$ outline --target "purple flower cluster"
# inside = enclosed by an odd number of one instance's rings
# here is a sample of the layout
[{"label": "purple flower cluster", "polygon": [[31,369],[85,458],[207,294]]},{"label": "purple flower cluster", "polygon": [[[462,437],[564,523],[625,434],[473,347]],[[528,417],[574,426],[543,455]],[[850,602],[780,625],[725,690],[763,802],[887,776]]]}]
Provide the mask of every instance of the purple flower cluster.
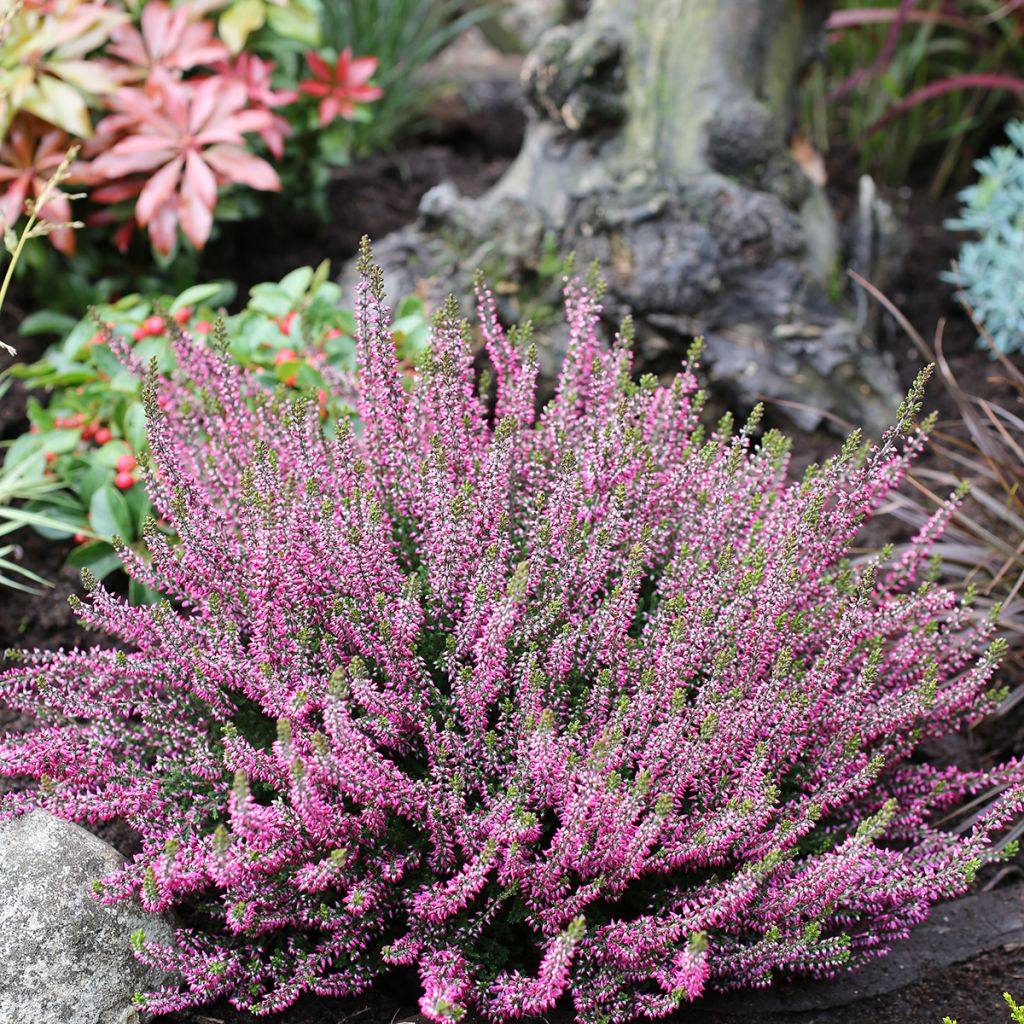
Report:
[{"label": "purple flower cluster", "polygon": [[[8,798],[7,815],[39,805],[73,820],[125,819],[141,836],[141,853],[96,888],[104,902],[137,898],[149,909],[190,906],[193,924],[167,949],[137,938],[139,957],[178,972],[182,986],[149,995],[150,1008],[162,1012],[226,996],[238,1006],[273,1013],[305,993],[354,994],[396,964],[419,970],[424,1015],[442,1022],[472,1011],[498,1022],[545,1012],[566,995],[584,1023],[662,1016],[711,988],[766,984],[779,972],[831,973],[849,961],[882,952],[942,899],[963,891],[1021,805],[1021,764],[973,774],[912,758],[920,743],[974,721],[993,706],[994,628],[929,579],[929,549],[955,505],[955,497],[904,551],[851,561],[850,544],[923,445],[917,388],[876,447],[852,438],[835,458],[791,481],[784,437],[726,421],[704,432],[694,356],[670,387],[632,378],[628,322],[609,348],[599,338],[600,288],[571,277],[565,288],[570,344],[552,401],[536,410],[536,355],[527,330],[505,333],[487,288],[478,287],[479,327],[493,371],[487,383],[475,379],[470,331],[451,303],[438,315],[429,352],[410,387],[396,360],[380,277],[365,249],[358,301],[359,371],[356,426],[325,437],[315,401],[267,395],[229,358],[176,330],[177,370],[170,380],[148,373],[149,495],[179,539],[149,524],[146,557],[123,547],[125,569],[169,599],[137,608],[87,578],[81,620],[119,642],[85,651],[23,652],[0,680],[0,699],[35,712],[40,728],[0,744],[0,772],[39,779],[39,789]],[[993,788],[1001,793],[963,834],[933,824],[965,799]]]}]

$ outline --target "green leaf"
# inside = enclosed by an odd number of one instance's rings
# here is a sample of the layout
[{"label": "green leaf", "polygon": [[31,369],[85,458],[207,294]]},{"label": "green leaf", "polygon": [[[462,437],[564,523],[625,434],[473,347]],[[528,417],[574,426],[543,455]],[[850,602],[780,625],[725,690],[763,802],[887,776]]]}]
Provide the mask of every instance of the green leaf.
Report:
[{"label": "green leaf", "polygon": [[218,22],[219,35],[232,53],[237,54],[243,49],[250,34],[263,26],[266,16],[265,0],[236,0],[221,16]]},{"label": "green leaf", "polygon": [[321,43],[320,21],[316,14],[294,0],[285,7],[271,6],[267,8],[267,19],[272,30],[277,34],[297,41],[308,47],[318,47]]},{"label": "green leaf", "polygon": [[52,508],[44,501],[31,502],[22,508],[0,508],[0,519],[8,521],[1,532],[5,534],[20,526],[30,526],[43,536],[52,539],[64,538],[71,535],[78,530],[81,520],[81,515],[61,514],[60,510]]},{"label": "green leaf", "polygon": [[[154,511],[145,487],[138,481],[134,486],[121,493],[124,497],[132,519],[133,530],[131,539],[141,538],[143,522]],[[125,535],[124,540],[130,539]]]},{"label": "green leaf", "polygon": [[123,370],[121,372],[111,377],[108,385],[111,391],[115,392],[121,395],[128,395],[134,397],[140,393],[141,385],[140,381],[130,372]]},{"label": "green leaf", "polygon": [[272,317],[280,317],[290,312],[294,305],[295,301],[283,288],[275,284],[266,283],[254,286],[250,292],[251,298],[248,305],[250,309]]},{"label": "green leaf", "polygon": [[80,432],[75,429],[55,429],[37,434],[41,451],[59,454],[63,454],[74,450],[80,441]]},{"label": "green leaf", "polygon": [[158,362],[170,346],[164,336],[159,337],[147,337],[136,343],[133,350],[136,357],[146,367],[154,356],[158,357]]},{"label": "green leaf", "polygon": [[330,272],[330,259],[323,259],[317,267],[309,286],[309,290],[315,295],[321,287],[328,283]]},{"label": "green leaf", "polygon": [[42,474],[44,463],[41,447],[39,443],[40,434],[25,434],[17,439],[10,447],[7,452],[0,475],[0,495],[5,493],[5,483],[10,480],[10,476],[16,468],[20,468],[25,464],[31,462],[32,466],[25,466],[24,476],[38,476]]},{"label": "green leaf", "polygon": [[306,266],[295,269],[287,274],[279,283],[278,287],[284,292],[295,302],[301,299],[309,287],[313,279],[314,273],[312,267]]},{"label": "green leaf", "polygon": [[96,491],[90,503],[89,518],[94,532],[109,541],[116,535],[128,542],[134,539],[132,518],[127,502],[122,494],[110,483]]},{"label": "green leaf", "polygon": [[49,388],[67,388],[95,382],[97,378],[96,373],[88,368],[74,371],[51,373],[37,377],[32,380],[33,386]]},{"label": "green leaf", "polygon": [[39,310],[25,317],[19,325],[18,332],[23,336],[48,333],[52,334],[63,335],[72,330],[78,321],[69,315],[50,310]]},{"label": "green leaf", "polygon": [[162,595],[137,579],[131,578],[129,581],[129,600],[131,604],[135,606],[156,604],[162,597]]},{"label": "green leaf", "polygon": [[396,319],[399,319],[412,316],[425,317],[425,308],[421,299],[414,295],[407,295],[402,298],[398,304],[395,314]]},{"label": "green leaf", "polygon": [[18,379],[28,379],[51,372],[52,372],[52,365],[44,359],[30,364],[18,363],[12,365],[4,371],[5,376],[9,376]]},{"label": "green leaf", "polygon": [[26,515],[39,516],[28,523],[38,533],[46,539],[65,539],[72,536],[79,528],[80,520],[56,514],[48,508],[44,515],[36,509],[37,503],[30,503],[24,511]]},{"label": "green leaf", "polygon": [[7,558],[14,550],[13,545],[0,546],[0,587],[6,587],[16,590],[29,593],[42,593],[36,588],[25,584],[7,573],[11,573],[34,582],[47,586],[53,586],[51,583],[30,570]]},{"label": "green leaf", "polygon": [[123,439],[113,439],[96,449],[91,453],[93,461],[97,465],[106,467],[110,469],[114,469],[118,460],[125,454],[131,454],[128,444]]},{"label": "green leaf", "polygon": [[105,540],[91,540],[78,546],[71,551],[67,558],[67,564],[76,568],[91,567],[99,557],[104,557],[114,554],[113,547]]},{"label": "green leaf", "polygon": [[110,478],[110,468],[91,461],[77,464],[67,476],[68,486],[77,494],[83,505],[87,508],[97,490],[109,482]]},{"label": "green leaf", "polygon": [[235,287],[232,282],[224,281],[191,286],[184,291],[171,303],[169,310],[172,314],[185,307],[195,307],[205,303],[216,307],[230,302],[234,298]]},{"label": "green leaf", "polygon": [[307,365],[304,360],[294,359],[275,364],[273,371],[276,378],[282,382],[293,375],[297,375],[301,369]]},{"label": "green leaf", "polygon": [[121,568],[122,564],[121,560],[110,544],[105,541],[94,541],[79,546],[70,553],[67,560],[69,565],[79,568],[88,568],[97,579],[103,579],[113,571]]},{"label": "green leaf", "polygon": [[92,347],[91,352],[92,361],[100,371],[112,378],[122,372],[124,368],[121,363],[107,345],[97,345]]}]

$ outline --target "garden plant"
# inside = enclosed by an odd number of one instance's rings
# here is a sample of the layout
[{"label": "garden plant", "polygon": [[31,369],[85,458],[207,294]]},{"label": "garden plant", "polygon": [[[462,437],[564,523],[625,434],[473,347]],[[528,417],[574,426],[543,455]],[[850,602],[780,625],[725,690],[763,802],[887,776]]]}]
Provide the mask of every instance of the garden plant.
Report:
[{"label": "garden plant", "polygon": [[1024,85],[1020,71],[1024,48],[1024,8],[1014,0],[884,0],[880,3],[861,0],[839,0],[827,21],[829,36],[827,59],[811,67],[802,93],[804,120],[817,146],[826,151],[832,142],[845,138],[859,149],[861,169],[893,187],[905,183],[913,171],[926,172],[931,195],[939,195],[950,180],[958,177],[1012,111],[1020,111]]},{"label": "garden plant", "polygon": [[[346,162],[352,141],[335,123],[370,117],[365,106],[383,96],[381,89],[369,81],[378,64],[372,55],[353,56],[351,39],[335,52],[320,45],[320,5],[297,0],[284,3],[150,0],[141,3],[58,0],[50,4],[10,0],[0,21],[0,217],[13,228],[26,194],[41,187],[73,141],[83,146],[71,180],[86,189],[93,208],[87,222],[111,228],[117,245],[126,251],[136,228],[145,230],[157,256],[167,260],[176,252],[183,236],[196,251],[206,246],[216,219],[256,212],[251,191],[280,191],[283,176],[296,198],[326,184],[324,165]],[[60,251],[71,255],[78,245],[74,233],[54,230],[49,239]],[[60,216],[60,195],[43,217]]]},{"label": "garden plant", "polygon": [[[86,823],[122,818],[141,836],[136,858],[95,886],[98,900],[138,899],[151,911],[176,907],[189,917],[170,948],[135,937],[138,957],[177,972],[180,984],[141,997],[159,1012],[227,997],[237,1006],[272,1013],[307,993],[357,993],[398,964],[417,969],[427,1018],[452,1021],[471,1011],[498,1022],[546,1012],[564,997],[586,1023],[662,1016],[711,989],[764,984],[792,972],[826,975],[885,951],[939,900],[965,891],[979,866],[1008,853],[1003,832],[1024,803],[1018,762],[975,773],[918,758],[921,744],[977,721],[1001,699],[994,676],[1002,650],[993,621],[930,579],[929,554],[960,499],[952,496],[903,551],[854,561],[853,540],[922,450],[931,420],[918,421],[923,378],[877,445],[853,435],[837,456],[793,479],[786,439],[750,420],[702,427],[697,348],[671,386],[632,378],[628,319],[609,348],[601,339],[601,285],[567,275],[568,352],[549,404],[536,407],[536,354],[528,329],[502,330],[487,286],[478,284],[478,323],[492,372],[475,376],[468,328],[452,301],[442,309],[410,383],[394,349],[380,275],[364,245],[355,315],[358,427],[325,434],[316,394],[270,393],[223,341],[210,347],[167,316],[174,367],[149,362],[144,393],[149,454],[137,472],[168,534],[147,521],[144,554],[117,543],[127,573],[166,599],[135,608],[85,572],[80,619],[118,642],[84,651],[11,651],[0,698],[37,716],[40,728],[0,744],[0,771],[40,783],[5,799],[8,816],[37,806]],[[945,832],[934,819],[989,790],[996,794],[965,833]],[[104,343],[134,374],[145,370],[130,345],[104,330]]]},{"label": "garden plant", "polygon": [[970,233],[961,246],[956,266],[942,276],[958,286],[960,296],[982,327],[984,337],[979,333],[979,346],[986,347],[986,338],[996,352],[1006,353],[1024,348],[1024,186],[1024,121],[1011,121],[1005,127],[1007,143],[994,147],[987,156],[973,163],[979,179],[959,193],[962,206],[959,217],[947,220],[945,226],[951,230]]},{"label": "garden plant", "polygon": [[[4,376],[23,381],[46,400],[34,397],[28,403],[29,429],[8,445],[0,473],[0,488],[24,503],[16,510],[8,510],[14,527],[28,521],[46,536],[57,539],[74,537],[77,546],[70,554],[71,565],[89,569],[98,580],[121,568],[111,543],[115,535],[134,547],[142,542],[142,524],[154,510],[136,470],[147,449],[141,393],[142,375],[123,366],[107,342],[108,332],[120,345],[131,345],[136,366],[155,358],[160,371],[169,372],[175,361],[167,324],[187,328],[196,339],[215,343],[214,329],[224,304],[231,301],[235,287],[229,282],[194,285],[176,296],[150,297],[134,293],[97,308],[80,320],[44,310],[25,318],[18,328],[23,337],[57,331],[65,336],[34,363],[11,365]],[[269,393],[278,387],[294,393],[315,392],[325,427],[331,433],[338,415],[352,416],[348,378],[354,368],[353,316],[341,307],[342,289],[330,279],[330,265],[326,260],[317,267],[297,268],[280,281],[254,285],[245,308],[224,319],[231,354]],[[391,335],[401,360],[410,367],[423,351],[428,325],[421,300],[411,296],[401,301]],[[151,600],[155,596],[137,581],[130,581],[129,593],[134,601]]]}]

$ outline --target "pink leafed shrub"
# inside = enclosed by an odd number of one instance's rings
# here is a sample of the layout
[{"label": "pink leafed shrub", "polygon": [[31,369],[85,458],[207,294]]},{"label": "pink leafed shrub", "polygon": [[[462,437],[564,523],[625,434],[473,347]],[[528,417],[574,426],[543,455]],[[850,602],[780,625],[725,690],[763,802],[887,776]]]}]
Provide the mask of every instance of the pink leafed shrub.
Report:
[{"label": "pink leafed shrub", "polygon": [[[488,290],[479,288],[479,324],[494,373],[480,395],[466,325],[446,306],[410,389],[397,363],[378,273],[365,250],[359,298],[359,424],[325,440],[315,401],[267,398],[230,359],[178,332],[175,379],[147,378],[151,459],[145,485],[181,545],[148,528],[150,560],[124,549],[127,571],[170,597],[154,607],[133,607],[89,579],[81,619],[120,643],[80,652],[24,652],[0,680],[0,698],[38,714],[40,728],[0,745],[0,771],[40,779],[39,789],[7,798],[7,815],[38,806],[80,821],[124,818],[141,834],[141,853],[96,888],[107,903],[137,896],[148,909],[192,908],[173,949],[137,939],[138,956],[180,972],[183,987],[149,995],[150,1007],[162,1012],[226,996],[238,1006],[271,1013],[305,993],[353,994],[397,964],[419,970],[424,1014],[439,1022],[473,1011],[499,1021],[545,1012],[566,996],[582,1022],[657,1017],[713,988],[763,984],[790,971],[823,975],[887,948],[940,900],[963,891],[1021,805],[1021,765],[972,774],[914,758],[919,743],[973,722],[993,705],[994,627],[921,575],[955,498],[903,554],[850,563],[850,543],[923,445],[917,388],[877,447],[852,438],[839,455],[797,481],[787,476],[787,442],[775,432],[699,427],[701,397],[692,361],[669,387],[631,380],[628,324],[609,350],[598,340],[599,290],[572,278],[565,286],[571,345],[551,403],[535,409],[535,354],[526,331],[504,333]],[[1001,794],[963,835],[931,823],[988,788]]]},{"label": "pink leafed shrub", "polygon": [[[120,251],[127,251],[135,227],[146,229],[154,252],[170,258],[181,233],[197,251],[209,241],[220,197],[230,188],[277,192],[283,187],[276,167],[256,152],[264,146],[289,179],[307,161],[324,159],[309,150],[314,98],[318,101],[320,130],[338,119],[368,118],[365,105],[384,94],[368,81],[379,66],[376,57],[354,57],[348,48],[329,64],[315,48],[305,58],[312,77],[285,88],[274,84],[274,76],[295,77],[251,51],[234,52],[218,35],[218,24],[206,16],[220,3],[197,0],[172,5],[165,0],[89,2],[65,1],[16,4],[0,21],[0,231],[13,227],[23,214],[26,192],[53,156],[54,147],[63,144],[60,160],[75,139],[83,145],[70,177],[91,203],[101,205],[86,216],[86,225],[118,225],[113,238]],[[74,253],[74,234],[58,227],[49,232],[51,244],[67,254]],[[52,225],[64,225],[59,213],[68,198],[60,193],[39,216]],[[298,129],[296,152],[287,153],[286,142]]]}]

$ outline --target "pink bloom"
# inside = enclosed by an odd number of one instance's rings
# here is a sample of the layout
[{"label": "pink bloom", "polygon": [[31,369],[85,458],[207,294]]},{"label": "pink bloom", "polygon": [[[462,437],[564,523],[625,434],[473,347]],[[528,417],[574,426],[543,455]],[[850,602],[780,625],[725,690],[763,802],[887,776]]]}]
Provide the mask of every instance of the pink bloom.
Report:
[{"label": "pink bloom", "polygon": [[383,95],[383,89],[367,83],[376,70],[379,62],[376,57],[365,57],[353,59],[351,49],[345,48],[332,66],[313,50],[306,53],[306,60],[314,76],[313,80],[302,81],[299,85],[300,90],[308,95],[320,98],[319,113],[321,126],[326,126],[340,116],[351,121],[355,117],[356,103],[374,101]]},{"label": "pink bloom", "polygon": [[163,80],[155,97],[137,89],[120,89],[110,100],[116,115],[127,116],[133,123],[127,134],[93,162],[92,175],[115,179],[141,173],[151,175],[140,191],[135,211],[138,225],[148,227],[154,245],[162,254],[170,251],[177,223],[196,248],[203,248],[210,234],[219,184],[238,184],[261,190],[280,190],[280,180],[271,165],[245,149],[245,133],[263,131],[273,123],[269,111],[246,109],[246,92],[241,83],[223,80],[218,76],[194,83]]},{"label": "pink bloom", "polygon": [[[0,149],[0,228],[12,228],[25,211],[25,199],[40,196],[54,172],[65,156],[70,143],[66,134],[58,129],[47,130],[44,124],[32,118],[21,118],[16,121]],[[64,193],[57,190],[39,212],[40,219],[55,224],[66,224],[72,220],[70,201]],[[67,255],[73,254],[76,246],[74,230],[68,226],[50,231],[49,238],[54,247]]]},{"label": "pink bloom", "polygon": [[113,33],[113,42],[107,50],[131,66],[122,77],[125,81],[147,80],[153,71],[158,68],[177,73],[202,65],[209,65],[228,58],[227,48],[214,37],[214,25],[207,21],[195,21],[195,15],[186,7],[170,8],[164,0],[150,0],[143,7],[141,18],[141,31],[129,23],[120,27]]},{"label": "pink bloom", "polygon": [[[918,747],[978,721],[996,705],[997,625],[927,578],[931,549],[960,502],[951,498],[901,551],[851,560],[862,525],[903,479],[922,448],[919,381],[891,430],[869,449],[857,437],[813,473],[791,475],[787,442],[777,433],[702,427],[696,346],[670,388],[634,380],[631,330],[607,340],[599,292],[576,278],[566,281],[567,350],[551,401],[538,406],[536,350],[503,330],[493,293],[478,285],[479,328],[493,373],[494,407],[479,390],[475,343],[453,300],[434,321],[427,357],[407,388],[381,278],[365,244],[355,302],[357,428],[323,434],[316,402],[267,400],[263,373],[187,332],[169,331],[174,367],[145,384],[149,457],[122,479],[127,494],[148,493],[159,519],[144,530],[146,550],[118,549],[128,575],[169,598],[140,608],[83,573],[88,599],[72,601],[84,625],[117,638],[117,647],[9,653],[0,699],[41,719],[40,728],[0,738],[0,775],[41,781],[0,801],[0,819],[38,807],[77,821],[124,819],[142,836],[140,853],[99,883],[103,903],[140,899],[149,910],[201,904],[209,911],[166,948],[139,935],[136,956],[182,980],[146,997],[149,1010],[164,1013],[221,999],[260,1015],[279,1012],[304,994],[356,995],[390,964],[419,970],[424,1017],[441,1024],[468,1018],[513,1024],[571,997],[578,1022],[620,1024],[664,1017],[709,989],[756,985],[796,972],[822,977],[882,951],[927,915],[929,904],[962,892],[1024,812],[1024,761],[972,772],[915,757]],[[145,370],[131,345],[109,336],[112,349],[135,374]],[[984,803],[962,833],[942,821]]]},{"label": "pink bloom", "polygon": [[[222,61],[214,66],[215,72],[223,79],[231,79],[241,82],[246,88],[250,107],[271,110],[294,102],[299,94],[293,90],[274,90],[271,84],[271,76],[275,66],[274,62],[264,61],[250,52],[243,52],[233,61]],[[280,158],[283,154],[285,139],[291,135],[292,129],[287,120],[279,115],[273,115],[272,124],[259,133],[275,157]]]}]

